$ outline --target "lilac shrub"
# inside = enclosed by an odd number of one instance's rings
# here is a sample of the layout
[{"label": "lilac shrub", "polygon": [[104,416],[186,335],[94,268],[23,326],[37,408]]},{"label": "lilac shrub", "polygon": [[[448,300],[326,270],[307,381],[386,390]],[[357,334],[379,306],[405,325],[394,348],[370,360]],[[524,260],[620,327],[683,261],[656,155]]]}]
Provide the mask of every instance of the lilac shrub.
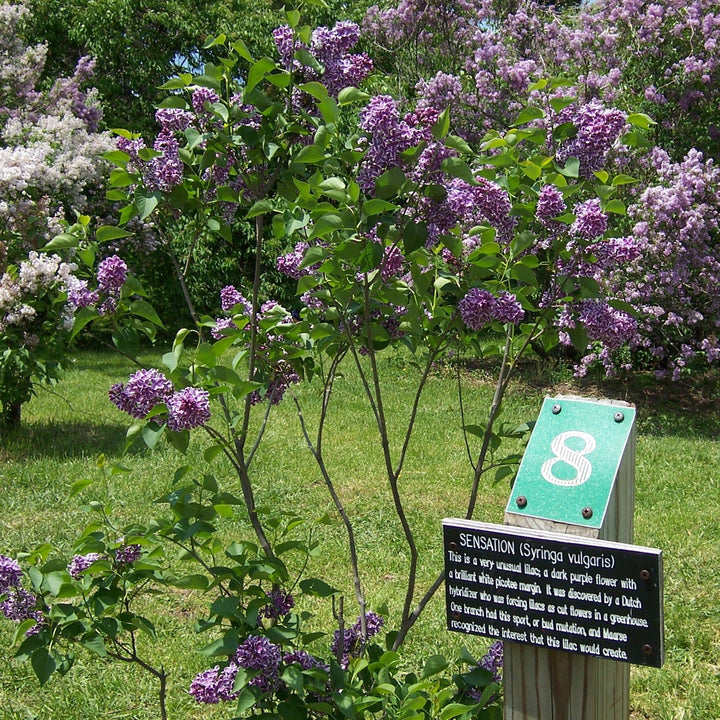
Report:
[{"label": "lilac shrub", "polygon": [[41,254],[31,250],[26,259],[17,264],[9,264],[0,277],[0,403],[2,407],[2,424],[14,425],[20,421],[20,406],[29,400],[36,382],[50,382],[57,379],[65,359],[66,349],[74,323],[75,307],[69,299],[72,289],[80,282],[75,275],[77,264],[64,262],[57,254]]},{"label": "lilac shrub", "polygon": [[94,92],[82,89],[93,74],[93,62],[89,57],[80,58],[73,77],[57,79],[47,92],[38,89],[47,51],[43,45],[28,48],[23,40],[23,24],[29,12],[24,4],[0,4],[0,286],[0,398],[3,424],[19,424],[21,405],[30,398],[35,383],[56,380],[63,364],[76,308],[94,301],[84,290],[83,281],[73,275],[79,265],[63,261],[57,254],[40,255],[36,251],[64,229],[67,218],[74,218],[97,200],[109,167],[99,156],[112,147],[109,134],[97,132],[101,115]]},{"label": "lilac shrub", "polygon": [[719,357],[717,336],[720,323],[720,301],[716,289],[720,280],[720,259],[717,252],[720,234],[720,172],[711,159],[706,159],[698,151],[690,151],[681,162],[672,162],[667,153],[656,149],[652,155],[653,167],[657,173],[657,181],[647,186],[628,209],[629,216],[635,223],[631,233],[638,251],[618,268],[610,268],[600,281],[608,291],[637,310],[638,337],[635,344],[649,355],[658,375],[677,379],[685,375],[701,361],[714,364]]},{"label": "lilac shrub", "polygon": [[66,214],[72,211],[81,212],[87,209],[103,185],[108,166],[99,157],[112,146],[109,134],[97,132],[101,114],[94,92],[81,89],[92,75],[94,63],[88,57],[81,58],[72,78],[59,78],[47,93],[37,90],[44,64],[46,51],[45,46],[26,47],[22,39],[22,27],[29,10],[21,3],[0,5],[0,43],[2,58],[0,78],[0,239],[18,254],[30,246],[37,248],[58,233]]}]

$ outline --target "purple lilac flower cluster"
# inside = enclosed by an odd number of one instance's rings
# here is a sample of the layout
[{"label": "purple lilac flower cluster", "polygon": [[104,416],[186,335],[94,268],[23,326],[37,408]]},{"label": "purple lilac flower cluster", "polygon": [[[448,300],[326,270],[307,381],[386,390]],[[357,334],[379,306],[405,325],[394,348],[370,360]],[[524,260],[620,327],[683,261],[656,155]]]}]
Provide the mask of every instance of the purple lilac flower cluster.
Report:
[{"label": "purple lilac flower cluster", "polygon": [[170,430],[177,432],[202,426],[210,419],[211,415],[209,403],[209,392],[203,389],[192,387],[186,387],[175,393],[165,401],[168,410],[167,425]]},{"label": "purple lilac flower cluster", "polygon": [[145,169],[145,181],[149,189],[164,192],[168,192],[181,183],[183,178],[183,164],[179,152],[179,142],[171,130],[162,130],[155,139],[153,149],[161,154],[150,159]]},{"label": "purple lilac flower cluster", "polygon": [[536,208],[536,217],[541,224],[548,230],[552,232],[559,232],[566,226],[562,223],[554,219],[564,214],[567,208],[562,192],[558,188],[553,185],[544,185],[539,192]]},{"label": "purple lilac flower cluster", "polygon": [[[250,302],[232,285],[227,285],[220,291],[221,309],[226,313],[231,313],[238,306],[240,306],[245,315],[249,317],[252,313],[252,307]],[[211,329],[211,334],[214,339],[218,340],[225,336],[224,330],[237,328],[232,317],[227,316],[216,318],[215,327]]]},{"label": "purple lilac flower cluster", "polygon": [[128,566],[136,562],[140,558],[142,550],[141,546],[138,544],[132,543],[130,544],[124,544],[115,550],[115,564],[122,566]]},{"label": "purple lilac flower cluster", "polygon": [[[504,654],[503,642],[499,640],[492,643],[485,654],[478,663],[478,667],[488,671],[492,674],[492,681],[498,683],[502,683]],[[481,698],[483,689],[472,687],[468,691],[468,696],[478,702]]]},{"label": "purple lilac flower cluster", "polygon": [[601,169],[605,163],[608,152],[619,137],[626,124],[626,114],[613,108],[607,108],[597,101],[593,100],[577,109],[569,107],[561,112],[559,122],[572,122],[577,128],[577,135],[561,145],[556,154],[556,158],[559,163],[565,163],[570,156],[580,160],[580,174],[584,177],[590,177],[592,173]]},{"label": "purple lilac flower cluster", "polygon": [[105,258],[99,263],[97,273],[97,290],[90,290],[87,281],[78,279],[73,277],[68,284],[68,302],[74,307],[83,307],[98,306],[99,314],[111,314],[116,311],[122,288],[127,279],[128,269],[124,260],[115,254]]},{"label": "purple lilac flower cluster", "polygon": [[26,631],[26,635],[33,635],[40,631],[45,619],[41,611],[37,610],[37,598],[33,593],[26,590],[21,586],[22,578],[22,572],[20,566],[15,560],[0,554],[0,597],[4,598],[0,602],[0,609],[6,618],[19,623],[29,619],[35,620],[35,625]]},{"label": "purple lilac flower cluster", "polygon": [[[109,398],[119,409],[137,419],[145,419],[154,406],[165,402],[167,409],[166,421],[170,430],[179,431],[196,428],[206,423],[211,415],[209,404],[209,392],[189,386],[175,393],[171,382],[158,369],[139,370],[129,378],[126,384],[119,383],[112,386],[109,391]],[[158,420],[164,419],[159,415]]]},{"label": "purple lilac flower cluster", "polygon": [[[351,628],[344,630],[342,635],[339,630],[335,631],[331,645],[331,651],[335,657],[340,657],[340,664],[344,669],[348,668],[351,658],[359,656],[363,649],[365,644],[365,640],[362,635],[362,627],[360,617],[357,621]],[[384,624],[383,618],[375,613],[371,612],[367,612],[365,616],[367,635],[368,639],[377,635],[380,631]]]},{"label": "purple lilac flower cluster", "polygon": [[115,384],[110,388],[109,395],[111,401],[122,411],[137,419],[144,419],[154,406],[167,401],[173,395],[173,384],[160,371],[153,369],[138,371],[130,377],[126,384]]},{"label": "purple lilac flower cluster", "polygon": [[252,311],[252,306],[236,288],[232,285],[224,286],[220,293],[221,303],[221,307],[224,312],[229,312],[233,310],[236,305],[241,305],[244,311],[248,315],[250,315]]},{"label": "purple lilac flower cluster", "polygon": [[600,200],[596,198],[586,201],[576,206],[573,211],[576,217],[570,228],[571,235],[587,240],[593,240],[601,236],[607,231],[608,225],[608,217],[601,209]]},{"label": "purple lilac flower cluster", "polygon": [[[351,21],[340,21],[333,28],[319,27],[313,31],[309,46],[296,37],[292,28],[285,26],[273,30],[273,37],[282,62],[285,68],[300,74],[299,82],[322,81],[331,96],[336,97],[343,88],[358,85],[372,72],[373,64],[367,53],[350,53],[360,38],[360,27]],[[303,64],[296,58],[296,54],[300,49],[310,53],[320,66],[320,70]]]},{"label": "purple lilac flower cluster", "polygon": [[261,609],[260,616],[269,619],[278,619],[286,616],[291,611],[295,604],[293,596],[289,593],[286,593],[280,589],[268,591],[267,595],[269,602]]},{"label": "purple lilac flower cluster", "polygon": [[83,572],[89,568],[94,563],[104,558],[103,554],[93,552],[83,555],[75,555],[67,567],[69,574],[73,579],[77,580],[82,576]]},{"label": "purple lilac flower cluster", "polygon": [[279,647],[263,636],[251,635],[242,642],[225,667],[216,666],[197,675],[190,685],[189,693],[198,703],[211,704],[235,700],[239,693],[233,690],[239,669],[243,668],[252,676],[247,683],[264,694],[269,694],[281,689],[284,684],[280,677],[284,666],[297,665],[303,670],[320,669],[328,673],[329,667],[304,650],[298,649],[282,654]]},{"label": "purple lilac flower cluster", "polygon": [[301,241],[296,244],[293,250],[277,258],[276,265],[278,271],[291,278],[298,279],[312,273],[317,266],[309,267],[301,267],[305,253],[310,246],[307,242]]},{"label": "purple lilac flower cluster", "polygon": [[524,311],[516,296],[503,290],[497,295],[483,289],[474,286],[458,304],[458,309],[465,325],[472,330],[479,330],[492,321],[499,321],[503,323],[518,323],[524,318]]},{"label": "purple lilac flower cluster", "polygon": [[204,704],[215,704],[236,699],[238,695],[233,689],[237,672],[237,665],[232,663],[222,669],[218,665],[197,675],[192,682],[189,689],[189,694],[195,698],[196,702]]},{"label": "purple lilac flower cluster", "polygon": [[[690,152],[679,162],[672,162],[667,153],[656,149],[651,156],[652,166],[658,177],[656,183],[645,188],[628,210],[628,214],[635,223],[631,238],[616,242],[618,251],[628,261],[621,265],[608,263],[604,274],[598,279],[605,293],[629,303],[638,310],[640,343],[655,358],[657,374],[679,379],[693,360],[697,363],[703,357],[709,363],[719,359],[714,350],[720,313],[720,295],[716,292],[720,281],[720,260],[717,253],[717,232],[720,227],[720,170],[712,160],[695,151]],[[694,352],[684,351],[683,345]]]}]

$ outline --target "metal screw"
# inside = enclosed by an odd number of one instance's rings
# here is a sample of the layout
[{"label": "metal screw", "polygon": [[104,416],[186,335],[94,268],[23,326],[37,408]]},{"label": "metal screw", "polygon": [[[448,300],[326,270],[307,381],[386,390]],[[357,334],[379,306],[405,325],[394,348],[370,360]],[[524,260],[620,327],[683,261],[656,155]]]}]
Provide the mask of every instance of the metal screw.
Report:
[{"label": "metal screw", "polygon": [[644,644],[642,647],[642,652],[646,655],[648,655],[652,654],[653,650],[652,646],[648,644]]},{"label": "metal screw", "polygon": [[640,572],[640,576],[643,581],[649,581],[651,577],[651,572],[645,569]]},{"label": "metal screw", "polygon": [[517,497],[516,502],[516,503],[519,508],[523,508],[527,506],[527,499],[526,497],[521,495]]},{"label": "metal screw", "polygon": [[448,548],[449,546],[449,549],[453,550],[453,551],[457,549],[457,543],[453,542],[450,542]]},{"label": "metal screw", "polygon": [[452,615],[455,619],[457,619],[461,617],[461,614],[458,612],[453,612]]},{"label": "metal screw", "polygon": [[621,412],[619,411],[614,414],[614,419],[616,423],[620,423],[623,422],[625,415]]},{"label": "metal screw", "polygon": [[584,519],[589,519],[593,516],[593,512],[592,508],[588,507],[585,507],[582,511],[582,515]]},{"label": "metal screw", "polygon": [[561,407],[559,404],[555,404],[552,408],[552,413],[557,415],[558,414],[560,413],[562,408]]}]

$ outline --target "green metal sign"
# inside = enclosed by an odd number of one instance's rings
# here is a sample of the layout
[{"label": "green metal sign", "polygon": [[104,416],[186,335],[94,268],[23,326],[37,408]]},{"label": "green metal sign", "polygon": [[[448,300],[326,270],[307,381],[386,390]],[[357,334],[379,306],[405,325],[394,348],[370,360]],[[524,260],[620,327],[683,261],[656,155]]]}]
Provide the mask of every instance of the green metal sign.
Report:
[{"label": "green metal sign", "polygon": [[590,401],[546,398],[522,460],[508,504],[507,512],[594,528],[601,528],[622,457],[635,420],[635,408]]}]

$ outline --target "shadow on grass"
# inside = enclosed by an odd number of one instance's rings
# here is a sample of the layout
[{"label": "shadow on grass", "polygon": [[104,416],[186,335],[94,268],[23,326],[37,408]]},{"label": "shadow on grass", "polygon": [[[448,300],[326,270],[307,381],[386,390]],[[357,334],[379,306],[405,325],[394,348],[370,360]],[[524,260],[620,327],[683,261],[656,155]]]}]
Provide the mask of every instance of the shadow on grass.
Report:
[{"label": "shadow on grass", "polygon": [[[95,457],[101,454],[112,456],[119,456],[124,449],[127,426],[108,423],[99,424],[87,422],[30,422],[10,431],[0,431],[0,456],[3,460],[20,462],[26,459],[55,458],[80,458]],[[131,455],[142,451],[136,445],[127,450]]]},{"label": "shadow on grass", "polygon": [[[716,372],[694,377],[693,382],[658,380],[651,374],[639,374],[627,381],[604,380],[596,383],[588,383],[587,387],[608,398],[621,399],[634,404],[637,409],[637,425],[639,434],[667,437],[710,439],[720,439],[720,377]],[[581,390],[585,384],[579,384]]]},{"label": "shadow on grass", "polygon": [[[515,385],[511,386],[510,392],[522,391],[523,387],[531,393],[553,397],[559,395],[577,395],[587,397],[600,397],[633,403],[637,410],[637,427],[639,433],[652,436],[709,439],[720,439],[720,371],[711,371],[693,376],[692,381],[659,380],[651,373],[638,373],[623,379],[608,379],[600,375],[580,379],[574,378],[568,366],[558,361],[529,361],[519,367]],[[494,382],[494,373],[497,369],[491,362],[464,362],[465,371],[480,377],[483,382]]]}]

